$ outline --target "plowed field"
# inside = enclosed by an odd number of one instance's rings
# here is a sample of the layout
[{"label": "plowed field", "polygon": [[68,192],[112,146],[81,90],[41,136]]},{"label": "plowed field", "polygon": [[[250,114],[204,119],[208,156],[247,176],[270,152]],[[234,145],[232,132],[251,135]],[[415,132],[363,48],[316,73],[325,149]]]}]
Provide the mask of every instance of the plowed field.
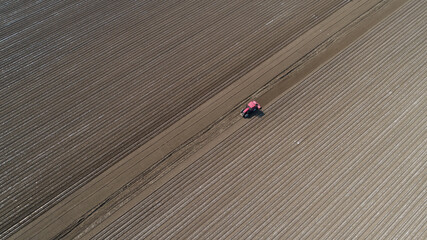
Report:
[{"label": "plowed field", "polygon": [[[427,107],[426,2],[413,0],[233,1],[10,1],[0,4],[1,20],[0,45],[1,58],[0,173],[0,238],[41,239],[63,236],[73,237],[86,228],[78,237],[137,239],[181,238],[188,239],[224,238],[255,239],[269,237],[281,239],[344,238],[396,238],[421,239],[426,237],[426,182]],[[273,78],[298,61],[301,65],[335,34],[383,6],[404,4],[403,6],[381,22],[346,48],[288,91],[277,88],[276,95],[265,94],[264,116],[235,121],[212,141],[192,155],[186,156],[182,164],[159,180],[114,209],[104,206],[105,216],[95,215],[100,207],[116,197],[126,183],[149,172],[183,146],[189,146],[195,135],[201,134],[239,105],[241,101],[268,84]]]},{"label": "plowed field", "polygon": [[124,212],[96,235],[96,239],[120,238],[131,239],[260,239],[264,238],[289,239],[366,239],[422,239],[426,238],[427,214],[426,204],[427,130],[427,51],[426,4],[413,0],[388,18],[277,100],[266,109],[264,116],[240,123],[241,127],[156,191]]},{"label": "plowed field", "polygon": [[132,2],[74,1],[12,1],[2,4],[1,59],[1,143],[2,158],[0,172],[0,232],[12,231],[45,211],[50,207],[181,118],[297,37],[347,3],[340,0],[317,1],[311,0],[306,2],[296,1],[271,1],[267,4],[262,1],[149,1]]}]

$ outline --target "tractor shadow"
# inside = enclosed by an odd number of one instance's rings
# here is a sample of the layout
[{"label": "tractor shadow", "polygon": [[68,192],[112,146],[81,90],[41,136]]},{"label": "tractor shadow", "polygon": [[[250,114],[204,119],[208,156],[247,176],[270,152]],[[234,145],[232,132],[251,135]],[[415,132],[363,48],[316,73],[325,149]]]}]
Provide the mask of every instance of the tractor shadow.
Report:
[{"label": "tractor shadow", "polygon": [[259,110],[257,110],[254,114],[254,116],[260,118],[264,116],[265,115],[263,111]]},{"label": "tractor shadow", "polygon": [[263,111],[259,110],[258,110],[254,112],[248,115],[250,116],[246,118],[249,119],[250,119],[255,117],[260,118],[264,116],[265,115]]}]

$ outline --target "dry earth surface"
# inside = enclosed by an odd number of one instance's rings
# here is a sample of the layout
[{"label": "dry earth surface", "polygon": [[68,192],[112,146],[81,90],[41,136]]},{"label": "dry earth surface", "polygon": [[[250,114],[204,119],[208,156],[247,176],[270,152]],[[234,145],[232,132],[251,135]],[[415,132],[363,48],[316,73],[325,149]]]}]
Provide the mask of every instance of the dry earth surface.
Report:
[{"label": "dry earth surface", "polygon": [[150,194],[128,204],[89,234],[96,239],[116,238],[137,239],[181,238],[186,239],[260,239],[264,238],[291,239],[425,239],[427,235],[426,174],[427,160],[427,52],[426,3],[413,0],[406,4],[309,76],[278,98],[264,110],[265,115],[248,121],[241,120],[216,144],[194,159],[188,166]]},{"label": "dry earth surface", "polygon": [[[322,238],[393,237],[413,239],[426,237],[426,115],[426,4],[422,1],[366,1],[152,1],[107,3],[100,1],[9,1],[1,5],[1,88],[0,237],[27,238],[75,237],[88,238],[215,238]],[[308,64],[308,54],[316,55],[319,46],[368,11],[389,5],[399,9],[328,62],[298,83],[286,80],[293,63]],[[264,116],[244,121],[233,115],[238,104],[256,91],[260,100],[267,103]],[[210,107],[224,100],[223,110],[209,111]],[[378,22],[388,14],[378,14]],[[204,137],[203,144],[195,144]],[[282,77],[272,80],[282,72]]]},{"label": "dry earth surface", "polygon": [[1,128],[1,149],[3,159],[0,170],[0,216],[1,236],[6,236],[42,213],[149,140],[264,60],[345,4],[342,0],[315,1],[311,0],[304,3],[297,1],[272,1],[268,3],[261,1],[114,1],[11,1],[1,4],[2,20],[1,43],[1,95],[2,101]]}]

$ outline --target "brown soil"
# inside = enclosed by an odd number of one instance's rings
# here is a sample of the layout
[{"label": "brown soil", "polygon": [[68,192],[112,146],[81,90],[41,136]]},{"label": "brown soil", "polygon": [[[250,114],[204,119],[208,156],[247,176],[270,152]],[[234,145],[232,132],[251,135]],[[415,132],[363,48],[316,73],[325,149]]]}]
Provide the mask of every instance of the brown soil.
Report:
[{"label": "brown soil", "polygon": [[[192,180],[196,169],[197,174],[212,173],[199,171],[205,167],[198,165],[207,152],[224,151],[218,143],[234,137],[244,123],[234,115],[236,107],[251,96],[266,104],[266,114],[273,114],[283,101],[277,98],[289,89],[328,59],[339,52],[406,1],[328,1],[274,3],[270,4],[229,2],[197,3],[135,3],[102,5],[95,3],[75,3],[61,4],[56,2],[5,6],[8,25],[3,37],[4,52],[8,57],[3,60],[2,102],[6,103],[2,119],[2,143],[6,159],[1,168],[2,212],[0,236],[6,237],[18,232],[13,238],[93,236],[99,232],[98,238],[113,236],[111,232],[123,234],[122,229],[133,221],[117,220],[135,216],[126,211],[132,208],[151,209],[154,202],[173,191],[177,199],[183,196],[179,189],[201,185],[178,183],[187,172]],[[186,229],[183,234],[210,228],[214,216],[224,214],[214,209],[200,215],[201,221],[197,225],[176,224],[173,220],[157,229],[148,227],[157,217],[141,215],[137,218],[148,219],[147,231],[151,237],[174,236]],[[182,210],[182,214],[172,214],[170,219],[186,218],[198,214],[166,202],[162,211]],[[215,164],[225,170],[234,156],[228,155]],[[263,117],[252,122],[265,125],[269,118]],[[246,151],[242,148],[231,152],[239,156]],[[237,175],[249,170],[237,169],[232,172]],[[269,175],[253,172],[262,178]],[[129,236],[142,232],[128,231]],[[414,208],[420,202],[414,198]],[[103,228],[114,222],[111,228]],[[352,26],[361,22],[366,25]]]}]

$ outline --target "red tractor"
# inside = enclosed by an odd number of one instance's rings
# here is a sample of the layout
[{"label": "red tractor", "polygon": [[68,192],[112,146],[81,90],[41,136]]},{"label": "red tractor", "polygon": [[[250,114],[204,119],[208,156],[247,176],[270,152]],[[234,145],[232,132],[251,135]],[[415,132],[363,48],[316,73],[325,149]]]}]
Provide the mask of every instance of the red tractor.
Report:
[{"label": "red tractor", "polygon": [[244,118],[248,118],[250,117],[252,113],[254,113],[258,110],[262,108],[260,104],[255,101],[250,101],[252,102],[249,102],[245,109],[243,109],[241,110],[241,114],[243,117]]}]

